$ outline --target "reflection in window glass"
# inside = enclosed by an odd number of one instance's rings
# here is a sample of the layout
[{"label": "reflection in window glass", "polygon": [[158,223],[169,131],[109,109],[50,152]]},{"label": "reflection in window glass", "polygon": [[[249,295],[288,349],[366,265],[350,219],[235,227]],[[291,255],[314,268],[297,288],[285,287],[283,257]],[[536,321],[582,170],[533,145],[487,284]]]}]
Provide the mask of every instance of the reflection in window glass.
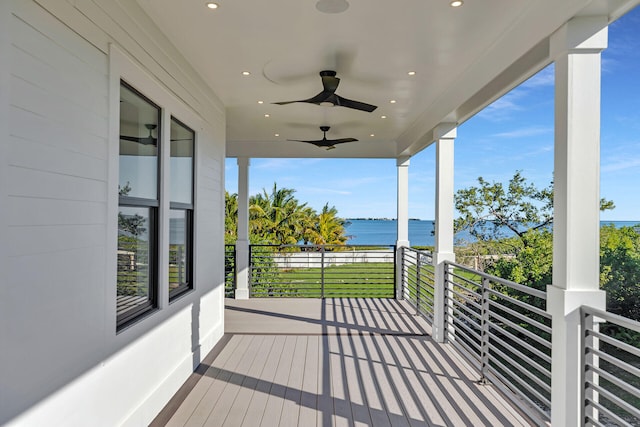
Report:
[{"label": "reflection in window glass", "polygon": [[149,199],[157,199],[158,195],[158,136],[159,108],[137,94],[126,86],[121,85],[121,100],[119,158],[119,187],[120,195],[124,196]]},{"label": "reflection in window glass", "polygon": [[193,189],[193,164],[194,142],[194,132],[173,118],[171,124],[171,161],[170,165],[171,175],[171,202],[183,203],[191,205],[193,202],[192,187]]},{"label": "reflection in window glass", "polygon": [[172,209],[170,212],[170,236],[169,259],[169,287],[170,293],[173,291],[182,287],[188,287],[190,284],[190,276],[191,274],[189,261],[191,257],[189,241],[190,241],[189,231],[190,227],[189,212],[185,210],[176,210]]},{"label": "reflection in window glass", "polygon": [[157,307],[157,269],[158,247],[156,243],[158,234],[157,219],[159,202],[158,193],[160,108],[125,83],[121,82],[120,97],[119,192],[117,270],[117,328],[120,329]]},{"label": "reflection in window glass", "polygon": [[152,228],[150,209],[141,207],[126,207],[120,206],[118,216],[117,286],[117,311],[118,315],[149,304],[153,294],[152,287],[153,265],[152,243],[150,232]]},{"label": "reflection in window glass", "polygon": [[195,132],[176,119],[172,117],[170,129],[171,136],[170,140],[170,216],[169,271],[169,295],[170,301],[193,288],[193,245],[193,181]]}]

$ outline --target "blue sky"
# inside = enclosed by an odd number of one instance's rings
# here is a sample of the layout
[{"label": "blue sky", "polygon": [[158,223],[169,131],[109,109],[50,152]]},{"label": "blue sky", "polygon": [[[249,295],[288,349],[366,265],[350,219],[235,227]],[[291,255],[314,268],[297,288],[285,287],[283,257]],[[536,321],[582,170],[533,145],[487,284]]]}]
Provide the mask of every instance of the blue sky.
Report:
[{"label": "blue sky", "polygon": [[[552,181],[553,161],[553,144],[554,72],[552,64],[460,126],[455,144],[455,189],[476,185],[479,176],[491,181],[507,182],[517,170],[541,188]],[[602,54],[601,192],[601,196],[614,201],[616,209],[602,213],[601,220],[640,220],[640,195],[637,188],[640,183],[640,7],[609,26],[609,47]],[[327,202],[337,208],[340,216],[347,218],[362,217],[396,217],[396,160],[308,159],[251,159],[250,176],[250,193],[255,194],[265,189],[270,190],[275,182],[281,187],[294,188],[298,199],[318,210]],[[409,214],[411,218],[433,219],[435,190],[435,149],[433,145],[412,157],[410,167]],[[232,193],[237,192],[237,159],[226,159],[226,189]]]}]

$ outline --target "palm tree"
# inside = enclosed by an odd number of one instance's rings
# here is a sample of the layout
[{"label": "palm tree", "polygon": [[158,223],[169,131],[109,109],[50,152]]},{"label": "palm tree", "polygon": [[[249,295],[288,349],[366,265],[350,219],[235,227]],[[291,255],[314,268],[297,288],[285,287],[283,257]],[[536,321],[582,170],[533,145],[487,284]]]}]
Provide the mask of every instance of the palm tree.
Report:
[{"label": "palm tree", "polygon": [[235,244],[237,237],[237,216],[238,206],[237,195],[236,193],[230,194],[225,191],[225,244]]},{"label": "palm tree", "polygon": [[327,202],[322,209],[321,213],[317,215],[316,224],[310,240],[315,244],[338,245],[343,245],[347,240],[344,227],[345,222],[344,219],[337,217],[337,210],[334,206],[330,207]]},{"label": "palm tree", "polygon": [[[337,209],[326,204],[319,215],[305,203],[300,203],[294,196],[295,190],[286,188],[279,188],[275,182],[271,192],[264,191],[249,198],[249,222],[250,242],[255,243],[283,245],[296,244],[300,242],[318,244],[343,245],[346,241],[344,225],[345,221],[337,216]],[[237,213],[238,207],[237,194],[230,194],[225,192],[225,243],[234,243],[237,237]]]},{"label": "palm tree", "polygon": [[262,241],[266,243],[285,245],[298,243],[302,238],[302,230],[308,210],[306,203],[300,204],[294,196],[295,190],[284,188],[278,189],[275,183],[270,194],[264,188],[262,193],[250,198],[250,226],[253,233],[261,237]]}]

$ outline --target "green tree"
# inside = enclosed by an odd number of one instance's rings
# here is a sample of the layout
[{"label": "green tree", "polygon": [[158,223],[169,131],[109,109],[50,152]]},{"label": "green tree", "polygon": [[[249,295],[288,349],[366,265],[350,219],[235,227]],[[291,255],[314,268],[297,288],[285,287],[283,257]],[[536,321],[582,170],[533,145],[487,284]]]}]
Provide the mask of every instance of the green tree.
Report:
[{"label": "green tree", "polygon": [[[487,273],[542,290],[552,281],[552,258],[553,240],[551,226],[553,201],[551,185],[541,190],[528,183],[520,172],[516,173],[507,186],[497,183],[490,183],[481,178],[477,179],[480,185],[458,191],[455,197],[455,204],[461,216],[454,222],[457,231],[466,230],[478,241],[469,245],[475,254],[496,254],[500,256],[489,256],[483,268]],[[600,233],[600,287],[607,292],[607,310],[640,321],[640,234],[635,227],[602,226]],[[612,201],[601,199],[600,210],[607,210],[616,207]],[[504,229],[512,231],[511,237],[505,237]]]},{"label": "green tree", "polygon": [[[551,283],[552,265],[552,237],[551,226],[553,218],[553,182],[541,190],[529,181],[517,170],[506,186],[498,182],[491,183],[480,177],[478,181],[479,185],[459,190],[455,196],[455,206],[460,214],[454,224],[456,231],[466,231],[477,241],[470,246],[476,255],[499,255],[489,258],[483,269],[491,274],[543,290],[547,284]],[[600,210],[614,209],[614,203],[601,198]]]},{"label": "green tree", "polygon": [[275,182],[270,194],[264,188],[262,193],[250,197],[250,230],[264,243],[285,245],[294,244],[301,240],[303,227],[308,212],[305,208],[307,203],[300,204],[294,196],[295,190],[286,188],[278,188]]},{"label": "green tree", "polygon": [[553,191],[552,184],[545,188],[538,189],[524,178],[518,170],[511,179],[506,187],[501,183],[497,182],[490,183],[480,176],[478,180],[479,186],[459,190],[455,196],[455,207],[461,215],[455,221],[455,229],[460,230],[467,230],[474,239],[481,242],[506,237],[503,230],[508,229],[520,240],[525,239],[528,231],[545,228],[550,224],[553,218]]},{"label": "green tree", "polygon": [[[346,221],[339,217],[337,209],[327,203],[319,214],[305,203],[300,203],[294,196],[296,190],[287,188],[278,188],[275,183],[270,192],[265,189],[260,193],[250,197],[249,202],[249,230],[251,243],[256,244],[294,245],[300,242],[318,244],[343,245],[347,240],[344,227]],[[237,238],[237,223],[238,205],[237,194],[230,194],[225,192],[225,244],[233,244]]]},{"label": "green tree", "polygon": [[305,235],[305,241],[309,241],[314,244],[321,245],[325,244],[330,245],[342,245],[347,241],[347,237],[345,234],[345,220],[337,216],[338,212],[334,206],[329,207],[328,203],[323,206],[321,213],[315,216],[314,226]]},{"label": "green tree", "polygon": [[225,244],[234,244],[237,239],[237,224],[238,202],[236,193],[230,194],[225,191]]},{"label": "green tree", "polygon": [[600,252],[600,272],[602,288],[607,291],[607,308],[611,312],[640,321],[640,235],[634,227],[625,227],[617,228],[611,225],[601,227]]}]

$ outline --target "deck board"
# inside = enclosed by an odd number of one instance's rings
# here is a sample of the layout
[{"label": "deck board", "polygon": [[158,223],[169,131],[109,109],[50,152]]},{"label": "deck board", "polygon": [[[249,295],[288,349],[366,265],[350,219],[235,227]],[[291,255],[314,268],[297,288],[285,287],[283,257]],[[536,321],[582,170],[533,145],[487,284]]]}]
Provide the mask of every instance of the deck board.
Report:
[{"label": "deck board", "polygon": [[389,299],[365,299],[338,298],[322,300],[288,300],[256,299],[245,301],[227,300],[225,316],[225,331],[228,341],[180,405],[164,424],[157,420],[153,425],[185,426],[316,426],[320,427],[339,426],[528,426],[534,423],[515,409],[494,387],[477,384],[478,374],[469,367],[451,346],[436,343],[430,338],[430,326],[405,303]]},{"label": "deck board", "polygon": [[246,371],[246,376],[244,377],[234,401],[222,425],[232,427],[242,425],[245,416],[256,387],[258,383],[258,379],[263,371],[269,355],[273,346],[274,341],[267,339],[263,336],[256,337],[259,341],[259,345],[257,353],[260,357],[256,357],[253,362]]}]

